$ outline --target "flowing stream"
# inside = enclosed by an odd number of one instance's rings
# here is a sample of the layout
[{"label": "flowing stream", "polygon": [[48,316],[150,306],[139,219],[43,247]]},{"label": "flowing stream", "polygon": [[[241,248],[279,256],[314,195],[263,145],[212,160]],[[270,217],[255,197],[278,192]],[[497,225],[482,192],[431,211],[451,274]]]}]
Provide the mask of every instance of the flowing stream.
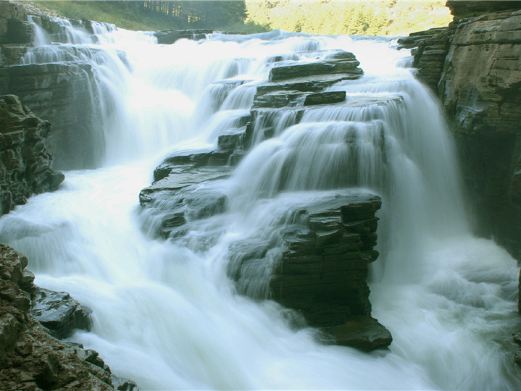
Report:
[{"label": "flowing stream", "polygon": [[[312,36],[277,32],[248,36],[212,35],[201,41],[181,40],[172,45],[158,45],[152,35],[94,23],[94,34],[62,20],[63,34],[51,37],[33,21],[37,32],[36,47],[23,59],[27,63],[82,61],[92,66],[92,116],[99,126],[99,169],[66,172],[66,180],[58,192],[38,195],[0,220],[0,239],[28,256],[39,286],[67,292],[94,311],[92,332],[76,332],[71,339],[99,352],[117,375],[135,380],[142,390],[283,388],[314,389],[520,389],[520,380],[514,377],[505,342],[516,324],[517,262],[493,242],[472,236],[452,142],[437,102],[405,67],[407,52],[394,50],[391,40]],[[283,308],[271,301],[254,301],[237,294],[226,274],[230,242],[265,230],[292,205],[323,197],[341,188],[367,188],[383,197],[378,248],[382,256],[374,263],[371,279],[373,315],[392,332],[394,340],[389,350],[365,354],[350,348],[323,345],[315,341],[313,329],[292,329]],[[138,192],[150,184],[152,171],[168,153],[178,150],[210,148],[216,144],[217,136],[250,111],[256,84],[266,80],[274,57],[306,61],[336,48],[354,52],[366,74],[359,80],[336,83],[330,90],[346,90],[350,105],[308,108],[299,124],[287,113],[276,119],[275,137],[265,140],[259,125],[254,136],[255,144],[229,178],[212,182],[230,198],[227,212],[199,224],[183,243],[153,239],[145,232],[150,217],[140,211]]]}]

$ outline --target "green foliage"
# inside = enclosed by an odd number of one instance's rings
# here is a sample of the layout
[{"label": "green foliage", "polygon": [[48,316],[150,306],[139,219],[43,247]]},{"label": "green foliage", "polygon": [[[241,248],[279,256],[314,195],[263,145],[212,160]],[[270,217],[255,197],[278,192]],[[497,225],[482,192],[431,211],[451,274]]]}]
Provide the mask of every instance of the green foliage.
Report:
[{"label": "green foliage", "polygon": [[444,5],[446,0],[252,0],[230,1],[226,0],[200,1],[167,1],[151,0],[129,1],[87,1],[42,1],[34,2],[67,17],[78,19],[89,19],[112,23],[124,28],[144,30],[158,30],[196,28],[214,29],[242,33],[250,33],[273,29],[320,34],[400,35],[419,30],[447,25],[452,19],[448,9]]},{"label": "green foliage", "polygon": [[244,1],[228,1],[224,0],[202,1],[161,1],[157,0],[123,1],[102,0],[94,1],[61,0],[63,1],[34,1],[35,5],[46,8],[63,16],[75,19],[88,19],[111,23],[127,29],[150,30],[183,29],[190,28],[221,29],[227,31],[248,32],[265,31],[253,22],[245,23],[246,11]]},{"label": "green foliage", "polygon": [[398,35],[420,30],[447,25],[451,20],[450,12],[445,6],[445,0],[352,0],[348,1],[334,0],[246,0],[247,20],[274,29],[281,29],[289,31],[302,31],[319,34],[352,34],[375,35]]}]

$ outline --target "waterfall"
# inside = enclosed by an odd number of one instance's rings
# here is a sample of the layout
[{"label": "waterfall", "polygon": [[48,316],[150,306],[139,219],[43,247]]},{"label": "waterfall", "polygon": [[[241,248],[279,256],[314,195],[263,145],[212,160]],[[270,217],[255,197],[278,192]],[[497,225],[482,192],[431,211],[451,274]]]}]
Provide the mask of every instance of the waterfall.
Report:
[{"label": "waterfall", "polygon": [[[27,204],[0,218],[0,239],[28,256],[38,286],[65,291],[93,310],[93,331],[77,331],[71,339],[99,352],[117,375],[135,380],[142,389],[212,388],[227,389],[272,388],[319,389],[518,389],[519,385],[501,342],[516,325],[515,299],[517,262],[493,242],[474,237],[468,220],[453,143],[436,99],[407,70],[396,65],[406,62],[407,53],[393,49],[391,40],[312,36],[277,32],[246,36],[214,34],[201,41],[180,40],[171,45],[158,45],[149,33],[127,31],[102,25],[92,25],[92,32],[62,20],[63,31],[52,39],[33,19],[37,40],[25,59],[26,63],[86,63],[92,70],[92,101],[89,109],[102,140],[84,148],[101,148],[97,170],[68,171],[61,190],[32,197]],[[365,354],[350,348],[320,345],[312,328],[292,329],[285,309],[270,300],[256,301],[238,295],[226,272],[233,258],[230,245],[245,237],[276,238],[278,229],[290,219],[287,213],[292,207],[362,187],[382,196],[383,204],[378,232],[380,256],[371,273],[373,313],[394,335],[390,351]],[[229,176],[201,185],[197,192],[213,188],[228,195],[227,212],[200,221],[182,241],[165,241],[149,237],[144,231],[156,217],[139,212],[138,192],[150,183],[153,169],[171,151],[214,148],[220,133],[241,126],[241,120],[250,110],[257,85],[266,81],[275,59],[310,61],[340,49],[354,52],[366,74],[357,81],[342,81],[328,88],[332,91],[346,91],[346,104],[307,108],[298,119],[296,113],[274,112],[256,118],[252,148]],[[267,257],[276,262],[277,242]],[[270,138],[264,131],[268,127],[275,129]]]}]

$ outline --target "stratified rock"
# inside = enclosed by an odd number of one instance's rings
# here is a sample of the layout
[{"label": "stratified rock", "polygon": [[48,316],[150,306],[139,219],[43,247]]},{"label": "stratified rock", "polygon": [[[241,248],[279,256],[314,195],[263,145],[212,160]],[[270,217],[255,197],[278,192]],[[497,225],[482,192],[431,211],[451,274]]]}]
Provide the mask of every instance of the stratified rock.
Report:
[{"label": "stratified rock", "polygon": [[90,316],[91,310],[83,306],[75,300],[66,292],[57,292],[42,288],[36,288],[33,301],[33,305],[31,309],[31,315],[49,330],[50,334],[60,339],[68,337],[77,329],[90,330],[92,322]]},{"label": "stratified rock", "polygon": [[190,164],[184,165],[170,165],[166,176],[141,191],[139,196],[140,204],[155,221],[155,233],[165,238],[182,236],[186,229],[184,225],[191,221],[202,219],[224,212],[227,198],[225,194],[211,187],[199,187],[203,183],[223,179],[229,176],[230,168],[226,166],[214,166],[200,167]]},{"label": "stratified rock", "polygon": [[297,62],[293,62],[280,63],[280,65],[275,65],[271,70],[269,80],[273,82],[290,79],[316,75],[335,74],[350,74],[356,76],[360,76],[364,73],[358,66],[360,63],[353,57],[353,59],[347,60],[335,60],[333,59],[325,61],[318,61],[302,63]]},{"label": "stratified rock", "polygon": [[20,4],[13,3],[8,1],[0,1],[0,44],[31,44],[33,35],[31,27],[27,21],[27,15],[24,7]]},{"label": "stratified rock", "polygon": [[482,15],[488,13],[512,9],[517,9],[521,8],[520,1],[487,0],[482,0],[478,1],[474,0],[448,0],[447,4],[455,18],[464,18]]},{"label": "stratified rock", "polygon": [[[390,333],[371,316],[371,307],[367,282],[368,268],[378,255],[373,249],[376,243],[377,219],[374,214],[381,207],[379,198],[368,193],[333,196],[289,212],[283,220],[287,223],[271,238],[256,237],[231,244],[228,274],[236,281],[239,292],[255,298],[270,298],[300,313],[310,325],[321,329],[330,342],[366,350],[388,347],[392,340]],[[279,238],[280,242],[273,242],[273,237]],[[283,250],[279,253],[273,251],[277,248]]]},{"label": "stratified rock", "polygon": [[518,146],[521,141],[519,126],[521,119],[521,13],[521,3],[508,1],[449,1],[448,4],[456,18],[448,29],[419,34],[418,48],[413,50],[419,78],[427,83],[440,96],[455,136],[461,158],[463,173],[475,213],[478,217],[480,233],[486,236],[492,236],[515,256],[521,259],[521,228],[518,223],[521,218],[521,155]]},{"label": "stratified rock", "polygon": [[52,337],[42,325],[30,316],[31,296],[33,288],[31,277],[24,269],[27,264],[27,260],[8,247],[0,245],[0,390],[58,390],[99,391],[114,390],[111,378],[111,371],[95,351],[83,349],[81,345],[63,343]]},{"label": "stratified rock", "polygon": [[402,38],[398,40],[398,44],[403,48],[407,48],[416,47],[413,51],[414,57],[413,66],[418,69],[418,78],[430,87],[434,92],[438,92],[438,84],[444,67],[445,59],[447,55],[449,47],[449,28],[434,28],[429,30],[410,34],[408,38]]},{"label": "stratified rock", "polygon": [[316,75],[296,78],[284,81],[276,82],[268,82],[257,85],[257,91],[256,95],[258,96],[276,91],[289,91],[312,92],[319,92],[328,87],[340,81],[357,79],[361,76],[358,74],[342,73],[344,74],[334,74]]},{"label": "stratified rock", "polygon": [[13,95],[0,96],[0,215],[9,211],[16,205],[25,203],[27,198],[33,194],[56,190],[64,179],[63,174],[55,171],[51,168],[52,158],[46,147],[46,139],[50,130],[50,123],[42,120],[37,117]]},{"label": "stratified rock", "polygon": [[93,102],[97,99],[95,85],[96,81],[91,66],[84,61],[78,62],[69,61],[61,63],[31,64],[0,67],[0,91],[16,95],[38,116],[50,121],[53,126],[53,132],[49,135],[48,146],[54,157],[56,167],[69,169],[78,168],[92,168],[98,163],[104,152],[104,142],[95,113],[98,111]]}]

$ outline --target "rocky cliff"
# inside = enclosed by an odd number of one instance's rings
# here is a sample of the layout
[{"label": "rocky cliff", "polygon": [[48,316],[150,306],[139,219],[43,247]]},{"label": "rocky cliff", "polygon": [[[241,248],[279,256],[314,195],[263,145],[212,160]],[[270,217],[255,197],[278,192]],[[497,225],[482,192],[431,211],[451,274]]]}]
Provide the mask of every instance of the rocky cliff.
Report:
[{"label": "rocky cliff", "polygon": [[[113,390],[132,391],[137,389],[134,383],[114,377],[108,367],[94,350],[84,349],[81,345],[59,341],[49,334],[59,325],[62,332],[67,327],[68,333],[79,325],[69,322],[78,317],[77,312],[81,310],[81,306],[69,297],[67,301],[62,300],[62,293],[46,291],[42,297],[42,291],[35,288],[33,284],[34,275],[26,270],[27,260],[8,247],[0,244],[0,390]],[[60,300],[49,299],[51,296]],[[51,317],[54,322],[48,322]]]},{"label": "rocky cliff", "polygon": [[472,201],[473,214],[478,217],[477,226],[481,234],[494,238],[516,257],[521,260],[521,164],[521,62],[521,3],[513,1],[447,1],[456,19],[448,28],[416,33],[401,41],[402,46],[413,47],[414,64],[418,69],[420,79],[424,80],[439,96],[444,106],[458,145],[464,178]]},{"label": "rocky cliff", "polygon": [[9,211],[16,205],[23,204],[30,195],[57,189],[64,178],[63,174],[55,171],[51,168],[52,158],[46,147],[46,140],[50,130],[50,123],[42,120],[37,117],[25,106],[21,102],[18,97],[12,95],[0,96],[0,215]]}]

